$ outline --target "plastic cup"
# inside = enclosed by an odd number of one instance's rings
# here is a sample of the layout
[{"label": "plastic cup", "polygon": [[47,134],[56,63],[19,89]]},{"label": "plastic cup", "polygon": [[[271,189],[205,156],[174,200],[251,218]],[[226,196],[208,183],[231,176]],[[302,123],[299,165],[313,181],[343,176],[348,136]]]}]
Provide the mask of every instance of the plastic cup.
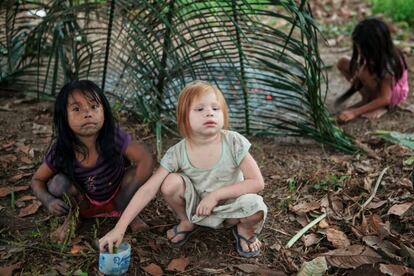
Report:
[{"label": "plastic cup", "polygon": [[131,255],[131,248],[129,244],[123,241],[117,248],[117,252],[112,254],[108,252],[101,252],[99,256],[99,271],[107,275],[121,275],[127,272],[129,267]]}]

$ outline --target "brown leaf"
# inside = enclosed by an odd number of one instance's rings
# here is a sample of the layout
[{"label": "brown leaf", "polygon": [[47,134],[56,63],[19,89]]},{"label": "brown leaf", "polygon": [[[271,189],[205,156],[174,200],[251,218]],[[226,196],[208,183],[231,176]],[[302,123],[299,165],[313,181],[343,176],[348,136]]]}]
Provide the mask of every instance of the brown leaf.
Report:
[{"label": "brown leaf", "polygon": [[254,273],[258,271],[259,267],[258,265],[250,264],[245,263],[247,264],[234,265],[234,267],[235,267],[246,273]]},{"label": "brown leaf", "polygon": [[413,205],[413,203],[412,202],[408,202],[406,203],[393,205],[389,210],[387,214],[391,214],[399,216],[403,216]]},{"label": "brown leaf", "polygon": [[12,146],[17,142],[13,141],[2,145],[1,147],[2,149],[6,149]]},{"label": "brown leaf", "polygon": [[9,178],[8,181],[12,183],[14,183],[27,176],[29,176],[33,174],[31,173],[21,173],[19,174],[18,174],[14,176]]},{"label": "brown leaf", "polygon": [[376,263],[382,261],[382,257],[375,252],[369,248],[364,246],[358,245],[351,245],[350,247],[333,250],[320,255],[325,255],[328,262],[331,266],[342,268],[355,268],[361,265],[366,264],[371,264]]},{"label": "brown leaf", "polygon": [[28,155],[31,148],[30,147],[26,145],[21,145],[23,146],[18,147],[18,151],[19,150],[27,155],[27,153]]},{"label": "brown leaf", "polygon": [[34,196],[30,195],[26,195],[24,196],[23,196],[17,199],[16,202],[23,201],[35,200],[37,198]]},{"label": "brown leaf", "polygon": [[41,206],[41,202],[37,200],[34,200],[33,203],[22,209],[20,211],[18,216],[21,217],[23,217],[36,213],[40,206]]},{"label": "brown leaf", "polygon": [[303,236],[302,238],[302,242],[303,240],[305,246],[308,247],[312,246],[313,245],[318,243],[320,239],[317,234],[312,233],[311,234]]},{"label": "brown leaf", "polygon": [[319,223],[318,226],[319,228],[324,229],[329,228],[329,224],[326,219],[322,219]]},{"label": "brown leaf", "polygon": [[328,228],[326,232],[327,236],[327,239],[332,243],[335,248],[345,248],[349,246],[350,244],[350,242],[346,235],[342,231],[334,229],[335,228]]},{"label": "brown leaf", "polygon": [[189,259],[183,256],[182,257],[175,259],[172,260],[168,265],[167,270],[172,271],[184,272],[189,263]]},{"label": "brown leaf", "polygon": [[316,210],[320,208],[320,203],[318,202],[303,202],[291,207],[290,206],[290,211],[297,214],[304,214],[313,210]]},{"label": "brown leaf", "polygon": [[87,249],[87,247],[82,245],[76,244],[74,244],[71,249],[70,252],[71,254],[75,254],[74,255],[79,253],[86,249]]},{"label": "brown leaf", "polygon": [[370,231],[368,232],[377,234],[382,239],[390,235],[390,230],[389,221],[388,223],[384,223],[379,215],[375,214],[374,214],[370,216],[368,222]]},{"label": "brown leaf", "polygon": [[398,276],[410,275],[414,275],[414,269],[409,268],[404,266],[389,264],[380,264],[380,271],[385,274],[387,275]]},{"label": "brown leaf", "polygon": [[387,200],[381,200],[383,201],[374,202],[370,202],[367,206],[366,208],[369,209],[376,209],[382,206],[387,203]]},{"label": "brown leaf", "polygon": [[0,190],[0,197],[4,197],[13,192],[24,191],[22,190],[26,190],[30,187],[27,185],[23,185],[21,186],[5,187],[1,187]]},{"label": "brown leaf", "polygon": [[160,266],[157,265],[153,263],[152,263],[145,267],[143,267],[143,270],[150,274],[150,275],[155,276],[159,276],[163,275],[163,271]]},{"label": "brown leaf", "polygon": [[18,269],[20,268],[22,263],[21,262],[17,262],[19,263],[16,263],[12,265],[4,267],[0,267],[0,275],[5,276],[11,276],[14,270]]},{"label": "brown leaf", "polygon": [[20,161],[24,163],[29,165],[33,163],[32,160],[29,160],[31,159],[26,156],[24,156],[20,158]]},{"label": "brown leaf", "polygon": [[391,242],[387,240],[381,240],[379,237],[375,236],[365,236],[364,238],[363,236],[363,241],[369,246],[376,250],[379,250],[387,256],[393,259],[400,261],[402,260],[402,258],[396,254],[399,254],[400,248]]},{"label": "brown leaf", "polygon": [[71,267],[71,265],[65,262],[63,262],[57,265],[55,265],[55,269],[62,275],[68,275]]},{"label": "brown leaf", "polygon": [[8,164],[16,161],[17,159],[18,158],[14,155],[10,154],[8,154],[0,156],[0,163],[4,163],[3,162]]}]

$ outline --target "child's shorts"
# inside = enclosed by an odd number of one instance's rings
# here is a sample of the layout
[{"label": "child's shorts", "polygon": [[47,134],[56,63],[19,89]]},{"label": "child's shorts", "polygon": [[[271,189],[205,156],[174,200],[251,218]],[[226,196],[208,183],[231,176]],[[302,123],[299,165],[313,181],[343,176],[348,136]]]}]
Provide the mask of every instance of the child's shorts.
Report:
[{"label": "child's shorts", "polygon": [[79,213],[81,217],[114,217],[119,218],[122,214],[123,210],[117,210],[115,204],[114,200],[120,189],[118,188],[115,192],[108,200],[102,201],[98,201],[91,199],[88,195],[84,194],[84,199],[88,201],[90,206],[88,209],[81,209],[80,208]]}]

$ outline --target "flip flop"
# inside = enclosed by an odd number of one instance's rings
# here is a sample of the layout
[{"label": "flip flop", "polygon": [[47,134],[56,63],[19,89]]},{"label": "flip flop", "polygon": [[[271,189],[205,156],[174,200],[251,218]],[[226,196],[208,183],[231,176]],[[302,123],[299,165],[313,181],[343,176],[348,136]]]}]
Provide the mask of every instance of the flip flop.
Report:
[{"label": "flip flop", "polygon": [[188,231],[178,231],[178,225],[174,225],[172,229],[173,229],[174,235],[172,238],[172,239],[178,235],[183,235],[183,239],[180,240],[176,242],[171,241],[171,238],[170,241],[171,245],[174,247],[180,247],[182,246],[187,242],[190,237],[195,231],[195,229]]},{"label": "flip flop", "polygon": [[256,241],[257,240],[257,236],[255,235],[248,239],[240,235],[237,230],[237,226],[235,226],[232,230],[234,236],[236,240],[236,249],[239,255],[243,257],[248,257],[246,258],[258,256],[261,252],[261,249],[254,251],[245,251],[243,250],[240,242],[241,242],[242,239],[244,241],[249,245]]}]

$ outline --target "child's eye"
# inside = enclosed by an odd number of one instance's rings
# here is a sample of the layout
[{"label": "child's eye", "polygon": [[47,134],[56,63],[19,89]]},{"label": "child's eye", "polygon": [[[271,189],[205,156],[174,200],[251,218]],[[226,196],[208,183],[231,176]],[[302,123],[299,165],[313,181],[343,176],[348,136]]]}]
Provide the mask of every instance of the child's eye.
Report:
[{"label": "child's eye", "polygon": [[81,111],[80,110],[80,108],[78,107],[74,107],[72,110],[72,111],[77,112]]},{"label": "child's eye", "polygon": [[194,110],[199,112],[204,110],[202,109],[204,108],[198,108],[194,109]]},{"label": "child's eye", "polygon": [[213,107],[212,109],[215,111],[220,110],[220,107]]},{"label": "child's eye", "polygon": [[92,107],[92,109],[96,109],[100,107],[99,106],[98,104],[94,104],[90,107]]}]

